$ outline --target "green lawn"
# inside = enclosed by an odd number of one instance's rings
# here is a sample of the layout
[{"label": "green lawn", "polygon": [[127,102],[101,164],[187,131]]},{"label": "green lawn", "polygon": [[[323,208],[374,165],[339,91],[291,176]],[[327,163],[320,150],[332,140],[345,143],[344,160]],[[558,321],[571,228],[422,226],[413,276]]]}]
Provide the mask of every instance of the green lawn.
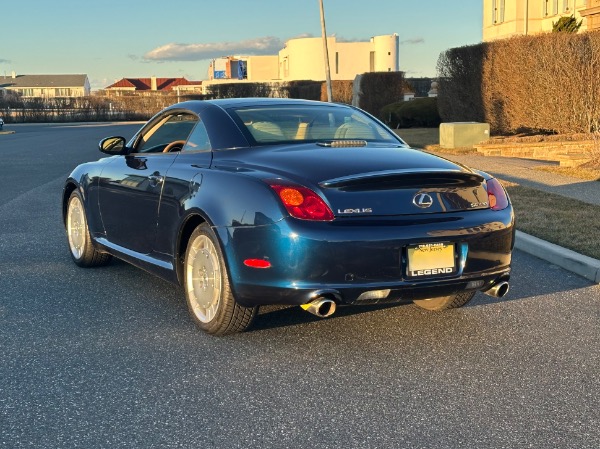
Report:
[{"label": "green lawn", "polygon": [[439,128],[409,128],[407,129],[398,129],[394,131],[406,142],[412,147],[419,148],[424,148],[430,145],[439,145]]}]

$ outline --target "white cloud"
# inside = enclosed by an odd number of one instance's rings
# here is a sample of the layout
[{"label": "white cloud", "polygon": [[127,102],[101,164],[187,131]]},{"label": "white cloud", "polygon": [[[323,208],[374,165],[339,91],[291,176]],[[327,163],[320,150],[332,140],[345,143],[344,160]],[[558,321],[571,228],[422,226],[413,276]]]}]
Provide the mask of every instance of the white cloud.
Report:
[{"label": "white cloud", "polygon": [[311,33],[301,33],[301,34],[294,36],[291,38],[290,39],[308,38],[311,38],[315,36]]},{"label": "white cloud", "polygon": [[404,40],[399,42],[400,45],[412,45],[421,44],[425,43],[425,42],[424,38],[412,38],[414,39],[410,39]]},{"label": "white cloud", "polygon": [[284,43],[281,39],[274,37],[268,36],[259,38],[235,42],[206,43],[188,44],[171,43],[161,46],[150,51],[144,55],[144,59],[148,61],[197,61],[211,59],[229,55],[240,54],[262,55],[269,54],[276,54],[284,47]]}]

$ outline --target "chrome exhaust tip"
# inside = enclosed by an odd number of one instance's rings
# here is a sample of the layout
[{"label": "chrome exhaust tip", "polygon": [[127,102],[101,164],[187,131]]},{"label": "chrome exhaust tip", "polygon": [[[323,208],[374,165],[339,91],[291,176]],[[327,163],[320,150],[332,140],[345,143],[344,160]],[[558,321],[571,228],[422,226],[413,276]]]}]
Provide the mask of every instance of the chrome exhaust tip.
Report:
[{"label": "chrome exhaust tip", "polygon": [[309,303],[303,304],[299,307],[321,318],[325,318],[331,316],[336,310],[336,304],[332,299],[326,298],[321,297],[313,300]]},{"label": "chrome exhaust tip", "polygon": [[487,295],[494,297],[501,298],[505,296],[508,293],[509,289],[509,283],[505,281],[496,284],[489,289],[483,292]]}]

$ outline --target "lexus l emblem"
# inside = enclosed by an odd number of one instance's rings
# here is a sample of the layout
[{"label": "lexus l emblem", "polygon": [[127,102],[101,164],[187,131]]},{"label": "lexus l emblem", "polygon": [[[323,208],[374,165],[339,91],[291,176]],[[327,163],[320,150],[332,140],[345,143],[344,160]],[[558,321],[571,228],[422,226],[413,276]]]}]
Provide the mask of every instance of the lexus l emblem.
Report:
[{"label": "lexus l emblem", "polygon": [[421,193],[414,196],[413,200],[413,204],[420,208],[428,208],[433,204],[433,200],[431,196],[427,194],[423,193]]}]

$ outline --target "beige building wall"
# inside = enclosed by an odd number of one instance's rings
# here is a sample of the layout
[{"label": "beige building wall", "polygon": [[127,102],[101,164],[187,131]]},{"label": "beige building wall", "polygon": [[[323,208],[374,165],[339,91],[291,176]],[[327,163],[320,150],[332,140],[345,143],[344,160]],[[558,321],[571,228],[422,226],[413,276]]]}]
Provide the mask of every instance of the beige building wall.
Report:
[{"label": "beige building wall", "polygon": [[600,0],[483,0],[483,40],[487,41],[521,35],[528,35],[551,31],[554,23],[564,16],[570,16],[574,14],[577,20],[584,19],[580,31],[584,31],[595,27],[589,27],[591,7],[593,3],[598,3],[600,14]]},{"label": "beige building wall", "polygon": [[266,56],[249,56],[247,59],[247,72],[248,80],[271,80],[279,78],[279,57],[276,55],[268,55]]}]

